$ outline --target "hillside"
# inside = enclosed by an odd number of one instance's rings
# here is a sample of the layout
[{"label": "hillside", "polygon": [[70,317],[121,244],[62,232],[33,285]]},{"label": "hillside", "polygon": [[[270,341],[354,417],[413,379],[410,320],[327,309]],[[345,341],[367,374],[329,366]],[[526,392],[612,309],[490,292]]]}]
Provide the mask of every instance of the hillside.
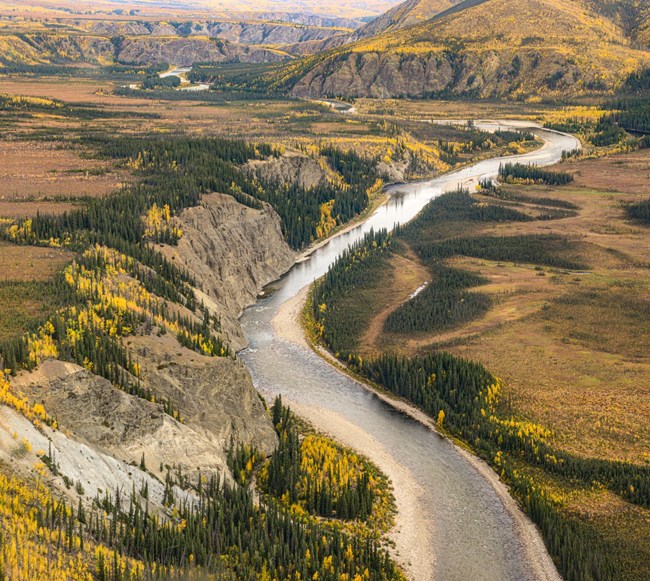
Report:
[{"label": "hillside", "polygon": [[620,25],[633,40],[644,46],[650,46],[650,36],[648,32],[650,25],[650,8],[645,0],[587,0],[589,6],[599,13],[613,20]]},{"label": "hillside", "polygon": [[[0,578],[19,581],[158,578],[285,579],[287,570],[306,571],[304,578],[341,578],[343,570],[360,577],[400,581],[404,578],[375,539],[392,525],[393,506],[386,481],[370,464],[324,438],[309,439],[300,456],[308,460],[324,450],[341,478],[327,479],[327,502],[315,507],[313,489],[325,490],[321,473],[303,471],[304,490],[277,479],[277,459],[287,438],[268,412],[238,352],[247,345],[238,318],[266,286],[295,264],[296,251],[364,209],[373,184],[381,183],[376,156],[365,158],[330,147],[287,153],[264,142],[217,139],[203,134],[206,127],[228,133],[223,124],[209,125],[217,107],[210,107],[199,138],[168,132],[154,113],[143,128],[115,120],[108,108],[72,111],[67,101],[4,94],[0,99],[5,141],[3,148],[4,207],[0,209],[0,486]],[[113,174],[121,184],[87,188],[90,181]],[[68,114],[71,122],[60,141],[52,125]],[[93,123],[92,138],[77,140],[74,131]],[[289,413],[274,406],[274,418],[281,412],[283,432],[290,431]],[[45,174],[51,197],[46,206],[38,179]],[[88,90],[96,102],[116,100],[97,95],[94,81]],[[290,507],[279,500],[289,485],[293,494]],[[284,533],[295,539],[295,550],[285,551]],[[19,132],[25,140],[38,133],[37,141],[12,140]],[[74,186],[68,178],[83,178],[88,184]],[[188,128],[176,115],[172,113],[173,124]],[[40,128],[27,126],[33,114]],[[297,431],[292,429],[290,442],[298,442]],[[77,76],[73,91],[85,83]]]},{"label": "hillside", "polygon": [[116,63],[138,65],[170,64],[187,66],[197,62],[246,62],[250,63],[277,62],[290,58],[286,53],[269,48],[242,44],[204,37],[154,36],[113,37],[90,34],[42,33],[32,34],[19,33],[0,36],[0,67],[30,65],[66,65],[83,63],[97,65],[107,65]]},{"label": "hillside", "polygon": [[420,25],[387,32],[288,66],[279,82],[290,86],[294,95],[300,97],[335,96],[366,97],[432,97],[436,96],[499,97],[571,96],[613,90],[630,72],[650,63],[650,53],[635,47],[623,27],[577,0],[468,0]]},{"label": "hillside", "polygon": [[[166,63],[186,66],[198,62],[275,62],[287,59],[288,55],[277,47],[294,46],[297,54],[303,54],[302,46],[327,41],[342,34],[346,37],[361,23],[342,20],[343,26],[335,19],[305,18],[305,23],[295,23],[272,20],[275,15],[245,15],[241,18],[170,20],[115,17],[111,18],[57,18],[53,21],[4,16],[0,14],[0,65],[96,64],[104,65],[117,63],[147,65]],[[331,25],[325,26],[329,19]]]},{"label": "hillside", "polygon": [[407,0],[407,1],[393,8],[356,31],[351,36],[351,40],[358,40],[371,37],[386,32],[398,30],[414,25],[420,24],[430,19],[456,5],[463,0]]},{"label": "hillside", "polygon": [[414,25],[420,24],[449,9],[463,0],[408,0],[396,6],[352,32],[340,32],[335,35],[331,35],[319,40],[310,40],[302,42],[288,44],[282,47],[287,52],[296,55],[316,55],[363,39],[367,39],[386,32],[399,30]]}]

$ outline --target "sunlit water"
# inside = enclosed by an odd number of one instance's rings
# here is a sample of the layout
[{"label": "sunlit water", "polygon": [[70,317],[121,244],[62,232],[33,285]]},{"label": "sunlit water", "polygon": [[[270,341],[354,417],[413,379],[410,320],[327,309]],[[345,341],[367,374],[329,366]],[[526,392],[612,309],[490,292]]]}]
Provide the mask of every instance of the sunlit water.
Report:
[{"label": "sunlit water", "polygon": [[[522,581],[534,578],[510,516],[491,486],[458,452],[453,445],[412,419],[398,412],[321,359],[310,350],[282,340],[275,335],[271,322],[283,303],[324,274],[340,253],[372,229],[391,228],[396,224],[408,222],[432,199],[459,186],[473,186],[482,178],[495,177],[503,158],[485,161],[429,181],[393,187],[391,199],[358,227],[333,239],[267,289],[267,295],[243,314],[242,323],[250,347],[239,354],[250,371],[257,389],[268,399],[281,394],[289,401],[335,412],[370,435],[421,484],[427,494],[418,500],[422,522],[431,524],[434,532],[435,578],[444,581]],[[563,151],[579,147],[579,142],[571,137],[547,131],[535,130],[547,143],[540,150],[506,160],[549,165],[559,160]]]}]

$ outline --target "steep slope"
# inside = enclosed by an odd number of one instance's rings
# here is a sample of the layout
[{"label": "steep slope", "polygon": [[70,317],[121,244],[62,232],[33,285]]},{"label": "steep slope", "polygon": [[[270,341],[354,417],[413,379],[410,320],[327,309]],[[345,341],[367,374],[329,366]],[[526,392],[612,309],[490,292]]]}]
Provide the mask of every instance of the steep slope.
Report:
[{"label": "steep slope", "polygon": [[274,45],[323,40],[350,30],[350,27],[305,25],[274,21],[242,20],[213,20],[207,21],[196,20],[170,23],[139,21],[91,21],[86,24],[87,29],[92,33],[110,37],[119,35],[130,36],[168,36],[191,37],[208,37],[245,45]]},{"label": "steep slope", "polygon": [[139,37],[124,41],[116,58],[117,62],[135,65],[147,65],[163,63],[171,63],[177,65],[190,66],[197,62],[244,62],[248,63],[279,62],[288,58],[286,54],[265,48],[255,47],[206,38],[173,38]]},{"label": "steep slope", "polygon": [[338,96],[342,95],[354,97],[447,96],[497,97],[568,96],[613,89],[629,73],[650,62],[650,52],[634,48],[622,28],[591,9],[579,0],[467,0],[421,25],[382,34],[288,66],[279,80],[293,86],[293,94],[301,97]]},{"label": "steep slope", "polygon": [[620,25],[633,40],[644,46],[650,46],[650,36],[648,29],[650,26],[650,7],[646,0],[587,0],[588,5],[597,12],[613,20]]},{"label": "steep slope", "polygon": [[269,206],[260,211],[241,205],[230,196],[219,194],[204,195],[200,205],[184,210],[180,217],[180,223],[185,235],[176,246],[166,246],[163,252],[171,260],[187,269],[200,281],[206,296],[202,297],[205,303],[210,306],[220,318],[222,330],[235,351],[245,348],[246,342],[241,330],[238,319],[243,309],[254,302],[260,290],[292,266],[295,256],[284,240],[278,216]]},{"label": "steep slope", "polygon": [[455,5],[459,4],[463,0],[407,0],[407,1],[393,8],[356,31],[351,35],[350,40],[354,41],[372,37],[383,33],[397,30],[422,23],[449,9]]},{"label": "steep slope", "polygon": [[290,44],[283,47],[287,52],[293,54],[313,55],[357,41],[370,38],[389,31],[395,31],[424,22],[460,3],[463,0],[407,0],[367,23],[350,34],[345,32],[318,40],[314,39],[303,42]]}]

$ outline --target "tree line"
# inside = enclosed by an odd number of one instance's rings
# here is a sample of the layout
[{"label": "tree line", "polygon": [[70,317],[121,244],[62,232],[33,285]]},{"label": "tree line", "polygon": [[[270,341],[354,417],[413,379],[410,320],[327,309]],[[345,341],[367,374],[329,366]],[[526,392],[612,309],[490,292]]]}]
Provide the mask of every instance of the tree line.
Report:
[{"label": "tree line", "polygon": [[[558,449],[550,443],[548,430],[541,426],[509,416],[500,399],[501,382],[481,365],[440,351],[430,350],[410,356],[387,352],[363,357],[356,351],[356,343],[344,316],[333,316],[350,297],[374,282],[384,260],[387,246],[406,239],[425,264],[436,265],[440,259],[460,254],[500,260],[512,260],[566,267],[582,266],[557,256],[567,247],[567,240],[560,237],[450,237],[450,231],[438,227],[457,215],[459,228],[468,217],[468,205],[456,193],[433,200],[413,222],[398,229],[392,238],[385,233],[371,234],[340,258],[315,286],[310,314],[318,326],[320,340],[354,371],[380,387],[412,402],[436,420],[440,427],[471,445],[476,452],[493,466],[512,487],[516,497],[543,532],[548,547],[565,579],[578,581],[586,578],[619,579],[618,554],[606,539],[601,539],[595,529],[565,511],[545,488],[534,484],[525,467],[533,467],[588,489],[595,485],[605,487],[625,500],[645,508],[650,507],[650,471],[647,467],[629,463],[580,457]],[[400,321],[404,329],[416,330],[428,320],[427,308],[423,306],[422,323],[418,321],[416,311],[412,312],[414,324],[407,316]],[[434,275],[431,285],[434,296],[437,279]]]},{"label": "tree line", "polygon": [[568,173],[549,170],[533,165],[509,162],[500,165],[498,175],[504,182],[511,183],[542,183],[550,185],[564,185],[573,181],[573,176]]}]

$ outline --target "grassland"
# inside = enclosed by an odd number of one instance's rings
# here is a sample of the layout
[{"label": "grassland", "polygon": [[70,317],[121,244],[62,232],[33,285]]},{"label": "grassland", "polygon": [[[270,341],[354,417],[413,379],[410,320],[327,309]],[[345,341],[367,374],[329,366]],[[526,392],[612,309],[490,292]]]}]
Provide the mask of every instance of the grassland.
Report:
[{"label": "grassland", "polygon": [[[353,320],[348,333],[339,333],[341,352],[357,352],[365,363],[384,353],[423,358],[442,350],[471,361],[479,362],[503,381],[498,413],[526,425],[547,428],[546,446],[587,462],[626,462],[644,471],[650,464],[650,323],[650,248],[648,227],[627,217],[626,205],[648,199],[649,178],[647,173],[648,151],[563,163],[554,169],[574,173],[575,181],[565,186],[503,186],[497,197],[487,191],[472,195],[481,207],[500,206],[542,219],[501,222],[446,218],[401,234],[391,244],[391,252],[375,259],[354,285],[354,292],[342,294],[342,301],[326,305],[331,327],[341,320]],[[437,285],[436,274],[418,248],[450,239],[497,236],[505,246],[524,237],[551,234],[566,242],[546,248],[559,258],[585,265],[579,268],[547,266],[542,259],[512,261],[457,255],[444,261],[444,265],[485,277],[489,282],[469,290],[490,297],[491,306],[485,314],[478,310],[469,321],[460,316],[452,326],[426,332],[386,332],[387,322],[424,285]],[[648,573],[650,523],[647,508],[627,503],[598,483],[582,483],[539,468],[520,457],[515,463],[519,475],[533,480],[556,505],[561,515],[585,527],[584,534],[602,545],[597,554],[608,554],[615,562],[613,579],[645,579]],[[547,209],[562,210],[557,216],[542,216]]]},{"label": "grassland", "polygon": [[[553,429],[555,441],[567,450],[585,455],[647,463],[650,440],[650,392],[650,364],[647,339],[650,291],[647,276],[650,254],[646,227],[627,221],[623,205],[646,196],[606,191],[616,182],[629,191],[633,185],[628,177],[630,164],[646,163],[650,155],[639,152],[628,158],[624,155],[560,166],[576,172],[577,183],[559,188],[533,186],[512,188],[523,200],[545,198],[578,205],[577,214],[559,219],[490,225],[463,225],[464,234],[499,235],[560,234],[578,242],[568,256],[590,265],[586,272],[464,257],[453,258],[448,264],[486,276],[491,282],[479,289],[493,298],[493,307],[483,316],[449,331],[403,335],[383,332],[385,318],[431,277],[408,249],[390,259],[390,268],[377,286],[375,307],[364,306],[365,312],[371,311],[360,347],[367,355],[380,350],[422,351],[441,346],[459,355],[482,362],[498,376],[504,379],[511,404],[526,417]],[[635,174],[640,191],[650,186],[650,180],[639,179],[642,174]],[[508,205],[525,210],[535,204],[519,201]]]},{"label": "grassland", "polygon": [[[127,97],[115,95],[114,89],[126,81],[110,80],[110,75],[99,78],[90,74],[86,77],[76,76],[73,81],[58,77],[27,77],[16,74],[0,76],[0,95],[28,97],[26,105],[0,109],[0,125],[3,129],[0,165],[0,217],[11,218],[33,215],[37,212],[55,214],[70,210],[87,198],[106,195],[132,180],[130,172],[93,157],[94,151],[84,143],[95,135],[179,135],[232,137],[268,141],[289,151],[310,155],[317,143],[330,143],[341,149],[353,148],[362,154],[387,159],[387,168],[395,180],[431,175],[476,158],[497,155],[508,144],[496,143],[487,148],[473,149],[469,144],[475,137],[461,127],[449,127],[421,122],[429,113],[429,104],[409,103],[406,109],[395,108],[390,114],[366,104],[357,116],[343,116],[318,103],[281,99],[210,102],[179,100],[151,99],[136,95]],[[441,141],[449,145],[450,155],[440,149]],[[407,175],[403,174],[409,159],[413,161]]]},{"label": "grassland", "polygon": [[19,247],[0,242],[0,306],[0,341],[18,337],[38,323],[49,314],[53,307],[54,294],[51,289],[52,281],[57,271],[72,258],[72,254],[60,249],[33,247]]}]

